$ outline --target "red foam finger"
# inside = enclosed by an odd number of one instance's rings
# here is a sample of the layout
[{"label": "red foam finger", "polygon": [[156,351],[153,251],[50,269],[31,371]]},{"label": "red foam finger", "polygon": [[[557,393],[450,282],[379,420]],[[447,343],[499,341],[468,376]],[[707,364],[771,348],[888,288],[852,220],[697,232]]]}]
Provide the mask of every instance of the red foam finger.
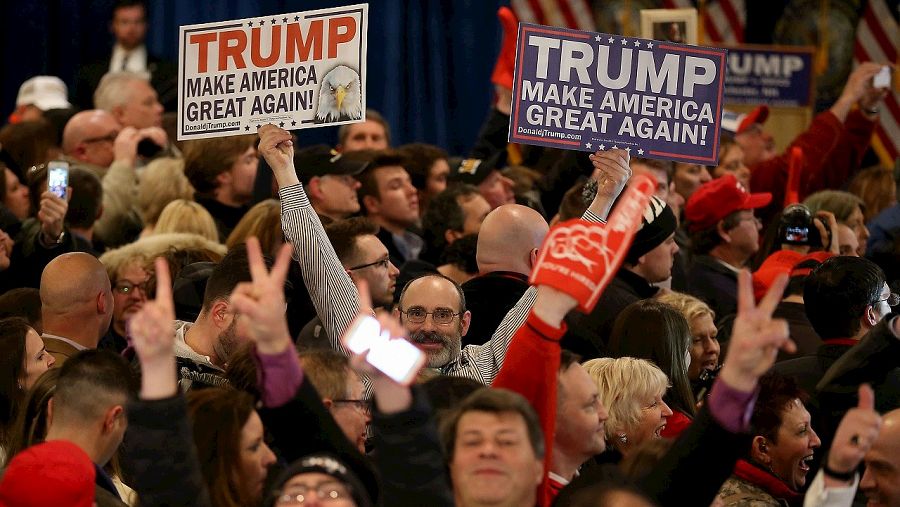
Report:
[{"label": "red foam finger", "polygon": [[650,178],[639,178],[623,194],[608,224],[589,222],[578,219],[565,222],[551,230],[544,242],[531,278],[532,285],[547,285],[568,294],[576,300],[581,311],[590,312],[621,264],[641,221],[641,217],[655,186],[648,183]]}]

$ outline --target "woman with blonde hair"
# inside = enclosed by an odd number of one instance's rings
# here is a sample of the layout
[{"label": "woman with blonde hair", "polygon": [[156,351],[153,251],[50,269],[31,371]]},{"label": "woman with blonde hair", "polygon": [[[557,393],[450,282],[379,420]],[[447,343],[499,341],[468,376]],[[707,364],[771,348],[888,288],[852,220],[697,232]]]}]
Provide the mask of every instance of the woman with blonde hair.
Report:
[{"label": "woman with blonde hair", "polygon": [[593,380],[597,383],[599,398],[608,411],[608,418],[605,424],[607,440],[612,450],[626,457],[642,443],[648,440],[661,438],[661,433],[665,428],[667,419],[674,413],[662,399],[669,386],[668,378],[659,368],[649,361],[630,357],[602,358],[589,360],[582,365]]},{"label": "woman with blonde hair", "polygon": [[208,240],[218,242],[219,236],[214,219],[206,209],[195,202],[182,199],[177,199],[165,206],[160,214],[154,229],[154,234],[171,233],[189,233],[198,235]]},{"label": "woman with blonde hair", "polygon": [[142,238],[151,233],[163,209],[171,202],[178,199],[193,200],[194,190],[184,173],[184,160],[179,158],[159,158],[149,163],[143,171],[138,188],[137,206],[144,224],[144,229],[141,234]]},{"label": "woman with blonde hair", "polygon": [[275,257],[279,248],[284,242],[281,224],[281,215],[280,202],[274,199],[268,199],[253,206],[243,217],[229,236],[225,243],[228,250],[246,242],[247,238],[254,236],[259,240],[264,254]]},{"label": "woman with blonde hair", "polygon": [[691,359],[687,373],[697,400],[702,401],[703,393],[707,392],[720,366],[720,345],[717,338],[718,330],[715,324],[715,314],[709,306],[698,298],[680,292],[668,292],[656,298],[660,302],[672,306],[682,314],[689,324],[691,337],[690,352]]}]

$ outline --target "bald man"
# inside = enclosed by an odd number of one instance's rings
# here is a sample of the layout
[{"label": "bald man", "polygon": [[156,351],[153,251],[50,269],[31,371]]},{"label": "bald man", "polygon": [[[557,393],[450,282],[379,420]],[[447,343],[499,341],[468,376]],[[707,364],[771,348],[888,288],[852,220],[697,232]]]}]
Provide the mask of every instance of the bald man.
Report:
[{"label": "bald man", "polygon": [[900,507],[900,409],[896,409],[883,416],[883,423],[877,439],[864,457],[865,467],[865,472],[858,485],[867,498],[869,506]]},{"label": "bald man", "polygon": [[138,144],[145,139],[149,139],[162,148],[167,145],[167,136],[161,128],[155,127],[144,128],[139,130],[133,127],[123,127],[110,112],[94,109],[77,113],[66,124],[63,135],[63,151],[70,160],[82,163],[102,178],[103,195],[102,214],[95,224],[94,234],[108,247],[114,247],[132,241],[143,227],[136,205],[138,179],[136,165],[139,159]]},{"label": "bald man", "polygon": [[100,339],[108,330],[113,314],[113,298],[110,281],[103,265],[94,257],[85,253],[77,252],[59,255],[46,266],[41,276],[40,291],[44,332],[43,337],[46,348],[56,359],[55,365],[59,367],[70,357],[82,350],[96,348]]},{"label": "bald man", "polygon": [[530,208],[516,204],[507,204],[496,208],[484,219],[479,232],[476,255],[480,275],[462,284],[468,308],[473,314],[469,333],[462,339],[464,344],[483,344],[490,338],[504,317],[522,296],[529,287],[528,280],[540,247],[549,229],[548,224],[538,212]]}]

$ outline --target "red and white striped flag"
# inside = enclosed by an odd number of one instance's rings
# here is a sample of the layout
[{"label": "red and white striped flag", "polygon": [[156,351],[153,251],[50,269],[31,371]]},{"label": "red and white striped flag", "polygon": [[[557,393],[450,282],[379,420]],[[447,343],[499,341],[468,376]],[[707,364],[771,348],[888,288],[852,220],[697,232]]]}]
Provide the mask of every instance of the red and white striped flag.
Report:
[{"label": "red and white striped flag", "polygon": [[525,22],[590,31],[596,31],[596,26],[589,0],[511,0],[511,8],[521,22]]},{"label": "red and white striped flag", "polygon": [[697,4],[689,0],[663,0],[662,5],[666,8],[697,8],[702,31],[704,36],[700,37],[700,44],[739,44],[744,42],[744,31],[747,19],[745,0],[698,0]]},{"label": "red and white striped flag", "polygon": [[[889,8],[885,0],[869,0],[857,28],[854,50],[854,64],[869,61],[884,63],[900,63],[898,59],[898,48],[900,48],[900,30],[896,16]],[[897,90],[898,83],[894,83],[894,88],[887,96],[880,107],[881,111],[872,141],[872,146],[885,165],[892,166],[900,153],[900,94]],[[896,72],[893,79],[897,79]]]}]

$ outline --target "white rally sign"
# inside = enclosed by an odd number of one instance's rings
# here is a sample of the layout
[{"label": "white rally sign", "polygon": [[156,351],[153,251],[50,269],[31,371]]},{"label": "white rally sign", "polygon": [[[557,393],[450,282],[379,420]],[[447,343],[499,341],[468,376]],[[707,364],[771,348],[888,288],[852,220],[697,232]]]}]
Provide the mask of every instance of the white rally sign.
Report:
[{"label": "white rally sign", "polygon": [[367,20],[367,3],[336,8],[185,26],[180,26],[179,49],[179,72],[178,139],[183,140],[255,133],[259,126],[270,123],[289,129],[293,129],[358,122],[365,119],[365,76]]}]

